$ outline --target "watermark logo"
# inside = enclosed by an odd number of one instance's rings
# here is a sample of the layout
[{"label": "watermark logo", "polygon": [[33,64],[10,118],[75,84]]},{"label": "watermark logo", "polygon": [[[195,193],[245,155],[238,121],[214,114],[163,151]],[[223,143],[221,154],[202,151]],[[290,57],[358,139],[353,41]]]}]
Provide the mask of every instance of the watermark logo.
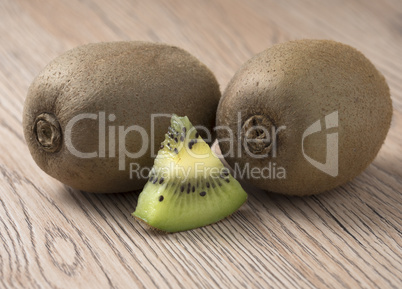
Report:
[{"label": "watermark logo", "polygon": [[[86,159],[91,158],[118,158],[118,170],[127,170],[127,160],[135,160],[147,154],[154,158],[158,152],[154,151],[155,143],[155,124],[157,119],[164,118],[170,118],[171,114],[151,114],[150,127],[146,129],[138,125],[124,126],[116,125],[117,116],[102,111],[98,113],[85,113],[75,116],[66,124],[64,138],[65,144],[70,153],[77,157]],[[278,140],[287,127],[272,124],[269,119],[259,115],[254,116],[244,121],[244,117],[238,111],[236,132],[229,127],[217,126],[214,131],[223,130],[226,137],[219,140],[221,144],[227,142],[229,149],[222,156],[227,157],[260,159],[262,164],[265,159],[264,167],[258,166],[252,167],[248,164],[241,167],[237,164],[233,169],[235,174],[241,178],[252,179],[264,178],[271,179],[283,179],[287,178],[285,168],[280,166],[280,160],[276,162]],[[326,161],[322,163],[308,155],[305,150],[305,139],[309,136],[319,132],[338,127],[338,110],[325,116],[325,120],[318,120],[311,125],[304,131],[301,141],[301,148],[304,158],[312,165],[321,171],[333,177],[338,176],[338,132],[327,132],[326,137]],[[82,122],[90,122],[98,134],[98,143],[91,152],[81,152],[74,145],[72,139],[73,131],[76,126],[80,126]],[[134,162],[129,164],[130,176],[144,177],[149,174],[150,168],[141,168],[139,164]],[[186,149],[189,155],[201,163],[209,155],[194,154],[188,146],[181,144],[177,149]],[[211,140],[211,133],[206,127],[196,126],[197,131],[202,132],[207,136],[206,140]],[[126,147],[126,144],[131,144],[134,138],[137,145]],[[323,128],[321,122],[325,123]]]},{"label": "watermark logo", "polygon": [[[326,159],[325,163],[318,162],[306,154],[304,148],[304,141],[306,137],[313,134],[321,131],[322,129],[320,120],[318,120],[307,128],[303,134],[302,139],[302,152],[307,161],[315,167],[321,171],[333,177],[338,176],[338,132],[332,133],[328,133],[326,136]],[[338,110],[325,116],[325,129],[328,130],[328,129],[338,127]]]}]

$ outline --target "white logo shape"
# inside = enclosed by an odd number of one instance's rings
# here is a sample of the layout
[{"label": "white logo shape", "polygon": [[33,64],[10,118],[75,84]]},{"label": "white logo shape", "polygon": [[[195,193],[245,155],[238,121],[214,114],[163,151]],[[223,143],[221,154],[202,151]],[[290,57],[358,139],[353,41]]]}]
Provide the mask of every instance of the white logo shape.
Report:
[{"label": "white logo shape", "polygon": [[[327,143],[326,154],[326,163],[321,163],[313,159],[305,154],[304,147],[304,139],[308,136],[322,130],[320,119],[307,128],[302,137],[302,151],[305,158],[314,166],[323,172],[335,178],[338,174],[338,132],[327,134],[326,139]],[[325,129],[329,129],[334,127],[338,127],[338,110],[325,116]]]}]

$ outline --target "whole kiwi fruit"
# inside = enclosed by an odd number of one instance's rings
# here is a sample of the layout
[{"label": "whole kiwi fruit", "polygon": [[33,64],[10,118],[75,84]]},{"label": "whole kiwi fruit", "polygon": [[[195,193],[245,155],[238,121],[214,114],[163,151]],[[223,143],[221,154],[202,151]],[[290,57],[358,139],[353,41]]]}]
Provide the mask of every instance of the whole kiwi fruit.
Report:
[{"label": "whole kiwi fruit", "polygon": [[[196,58],[182,49],[164,44],[133,41],[131,42],[108,42],[83,45],[70,50],[53,60],[40,72],[31,85],[24,105],[23,118],[24,133],[31,155],[40,168],[51,176],[72,187],[83,191],[104,193],[132,191],[143,187],[169,123],[171,114],[176,113],[190,115],[195,125],[202,126],[211,131],[215,123],[216,109],[221,95],[218,83],[212,72]],[[205,130],[199,130],[202,137],[207,137]]]},{"label": "whole kiwi fruit", "polygon": [[232,78],[224,92],[217,109],[217,134],[222,154],[235,171],[235,177],[242,178],[265,190],[290,195],[309,195],[326,191],[345,183],[361,173],[375,158],[388,132],[392,116],[392,104],[389,88],[384,77],[362,53],[347,45],[328,40],[307,40],[289,41],[276,45],[258,54],[245,63]]}]

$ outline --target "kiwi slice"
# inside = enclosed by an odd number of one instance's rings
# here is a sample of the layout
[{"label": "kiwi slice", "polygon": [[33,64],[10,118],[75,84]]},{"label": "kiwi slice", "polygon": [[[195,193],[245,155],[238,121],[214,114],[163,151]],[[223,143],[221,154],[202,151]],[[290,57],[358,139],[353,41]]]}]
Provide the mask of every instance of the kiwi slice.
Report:
[{"label": "kiwi slice", "polygon": [[231,175],[229,171],[213,153],[210,148],[200,136],[187,117],[180,117],[173,115],[171,119],[171,124],[155,160],[154,165],[150,172],[148,181],[138,199],[138,204],[133,216],[162,231],[173,232],[188,230],[214,223],[232,214],[246,201],[247,195],[241,186]]}]

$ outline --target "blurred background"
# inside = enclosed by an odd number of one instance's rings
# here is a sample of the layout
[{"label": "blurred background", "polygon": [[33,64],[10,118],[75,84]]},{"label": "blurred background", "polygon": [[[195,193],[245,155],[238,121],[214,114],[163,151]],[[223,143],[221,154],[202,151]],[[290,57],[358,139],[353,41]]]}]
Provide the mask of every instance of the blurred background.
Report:
[{"label": "blurred background", "polygon": [[[351,45],[362,51],[386,76],[392,88],[399,87],[400,72],[394,63],[402,61],[401,39],[402,35],[402,4],[400,0],[369,1],[363,0],[291,0],[287,1],[267,0],[229,0],[181,1],[177,0],[145,1],[119,0],[113,1],[99,0],[0,0],[1,71],[15,67],[25,78],[11,74],[0,76],[10,78],[18,78],[18,95],[24,95],[30,81],[48,61],[65,51],[78,45],[91,42],[125,40],[143,40],[169,43],[184,48],[208,65],[216,75],[223,89],[238,67],[250,57],[276,43],[294,39],[307,38],[321,38],[337,40]],[[397,89],[393,89],[393,93],[401,93]]]}]

